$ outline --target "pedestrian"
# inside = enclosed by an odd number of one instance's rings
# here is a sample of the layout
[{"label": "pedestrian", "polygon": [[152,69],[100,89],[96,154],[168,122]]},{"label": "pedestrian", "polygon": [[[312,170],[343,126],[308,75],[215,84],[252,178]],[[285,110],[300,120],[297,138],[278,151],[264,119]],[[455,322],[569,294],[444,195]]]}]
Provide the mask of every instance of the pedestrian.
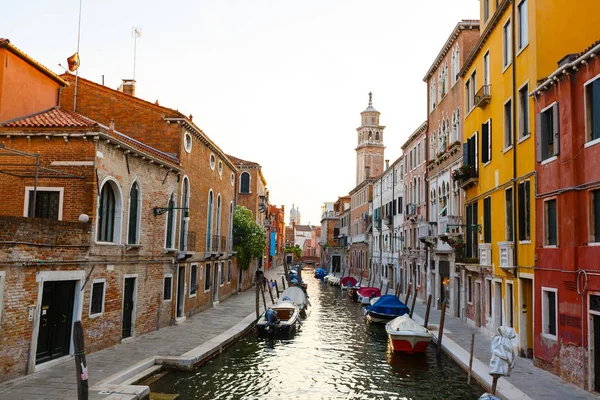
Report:
[{"label": "pedestrian", "polygon": [[271,278],[270,283],[271,290],[272,289],[276,288],[275,287],[275,283]]},{"label": "pedestrian", "polygon": [[266,291],[267,284],[268,282],[268,278],[267,280],[266,276],[263,275],[263,291]]}]

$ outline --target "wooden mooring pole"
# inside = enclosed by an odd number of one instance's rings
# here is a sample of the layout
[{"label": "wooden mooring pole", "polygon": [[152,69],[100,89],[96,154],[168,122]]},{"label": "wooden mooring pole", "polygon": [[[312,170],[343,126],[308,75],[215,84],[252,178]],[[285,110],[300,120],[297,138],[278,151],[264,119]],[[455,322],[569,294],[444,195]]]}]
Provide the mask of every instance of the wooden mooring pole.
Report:
[{"label": "wooden mooring pole", "polygon": [[492,395],[496,395],[497,385],[498,380],[501,375],[497,374],[491,374],[493,378],[491,391]]},{"label": "wooden mooring pole", "polygon": [[255,280],[255,294],[256,300],[255,304],[256,310],[256,318],[258,319],[260,315],[259,308],[260,301],[259,298],[259,292],[260,288],[258,280]]},{"label": "wooden mooring pole", "polygon": [[409,300],[412,288],[412,284],[410,283],[409,282],[407,293],[405,299],[404,304],[407,305],[408,301]]},{"label": "wooden mooring pole", "polygon": [[77,383],[78,400],[88,400],[88,376],[86,359],[85,354],[84,336],[81,321],[76,321],[74,324],[73,340],[74,348],[74,357],[76,365]]},{"label": "wooden mooring pole", "polygon": [[269,292],[272,303],[273,304],[275,304],[274,295],[273,297],[272,288],[270,282],[268,282]]},{"label": "wooden mooring pole", "polygon": [[412,318],[414,310],[415,304],[416,304],[417,294],[418,292],[416,287],[413,295],[414,295],[411,308],[410,309],[410,318]]},{"label": "wooden mooring pole", "polygon": [[274,280],[276,293],[277,295],[278,300],[280,296],[279,288],[278,290],[278,285],[276,280]]},{"label": "wooden mooring pole", "polygon": [[472,369],[473,360],[474,346],[475,335],[473,332],[472,337],[470,351],[470,359],[469,364],[468,377],[467,384],[469,385],[471,381]]},{"label": "wooden mooring pole", "polygon": [[428,297],[428,298],[425,317],[423,326],[427,329],[430,314],[431,300],[432,302],[432,297],[431,293]]},{"label": "wooden mooring pole", "polygon": [[286,284],[285,280],[286,281],[285,277],[282,276],[282,286],[284,291],[286,288]]},{"label": "wooden mooring pole", "polygon": [[264,309],[265,313],[267,309],[266,297],[265,299],[265,293],[264,288],[263,290],[261,286],[262,299],[263,299]]},{"label": "wooden mooring pole", "polygon": [[443,334],[444,323],[445,319],[446,309],[446,302],[444,301],[442,305],[439,328],[437,346],[437,354],[436,354],[438,363],[441,359],[441,353]]}]

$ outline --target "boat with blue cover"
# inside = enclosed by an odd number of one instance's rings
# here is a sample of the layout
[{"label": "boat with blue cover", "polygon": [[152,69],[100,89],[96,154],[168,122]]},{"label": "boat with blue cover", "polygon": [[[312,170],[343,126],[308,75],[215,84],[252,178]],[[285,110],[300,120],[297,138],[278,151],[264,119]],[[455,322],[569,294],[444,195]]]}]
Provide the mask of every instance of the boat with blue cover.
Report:
[{"label": "boat with blue cover", "polygon": [[384,295],[371,305],[366,307],[365,310],[367,317],[371,322],[387,322],[399,316],[409,313],[411,310],[394,295]]},{"label": "boat with blue cover", "polygon": [[323,279],[324,277],[328,275],[328,271],[326,269],[322,268],[316,268],[314,274],[315,278],[319,279]]}]

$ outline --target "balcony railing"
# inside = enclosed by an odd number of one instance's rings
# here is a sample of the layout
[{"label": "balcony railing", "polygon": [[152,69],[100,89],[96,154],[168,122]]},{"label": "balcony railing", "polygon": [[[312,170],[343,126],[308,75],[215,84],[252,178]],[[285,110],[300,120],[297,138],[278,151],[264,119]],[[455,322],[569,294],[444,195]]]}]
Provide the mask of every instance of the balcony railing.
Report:
[{"label": "balcony railing", "polygon": [[215,235],[207,235],[206,242],[206,252],[210,252],[214,253],[223,252],[228,250],[227,243],[227,237],[223,236]]},{"label": "balcony railing", "polygon": [[478,91],[475,95],[474,102],[475,106],[482,108],[483,108],[490,102],[491,98],[491,85],[483,85]]},{"label": "balcony railing", "polygon": [[327,212],[323,212],[322,217],[321,219],[334,218],[339,218],[339,214],[341,213],[334,211],[325,211]]},{"label": "balcony railing", "polygon": [[417,213],[417,205],[412,203],[406,205],[406,209],[405,216],[408,218],[412,217],[416,217]]},{"label": "balcony railing", "polygon": [[462,189],[466,189],[473,185],[478,184],[478,169],[470,165],[466,164],[457,169],[453,174],[453,180],[458,181],[458,182]]},{"label": "balcony railing", "polygon": [[462,234],[462,216],[442,216],[438,218],[438,235],[443,236],[450,234]]},{"label": "balcony railing", "polygon": [[418,237],[419,239],[429,237],[434,237],[437,231],[436,227],[437,223],[435,222],[420,222],[418,225]]},{"label": "balcony railing", "polygon": [[500,255],[500,268],[513,268],[514,264],[514,242],[510,241],[506,241],[504,242],[498,242],[498,244]]}]

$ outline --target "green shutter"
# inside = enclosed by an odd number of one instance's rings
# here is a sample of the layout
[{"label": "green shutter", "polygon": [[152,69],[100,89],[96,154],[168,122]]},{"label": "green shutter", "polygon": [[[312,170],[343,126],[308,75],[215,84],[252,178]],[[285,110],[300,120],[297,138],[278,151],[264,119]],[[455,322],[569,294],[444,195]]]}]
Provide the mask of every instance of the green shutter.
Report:
[{"label": "green shutter", "polygon": [[487,243],[491,243],[491,197],[485,197],[484,200],[484,242]]},{"label": "green shutter", "polygon": [[489,127],[487,123],[483,123],[481,129],[482,127],[482,163],[485,163],[489,161],[489,138],[488,134],[489,130]]},{"label": "green shutter", "polygon": [[592,127],[591,131],[592,135],[592,140],[600,138],[600,79],[596,79],[591,85],[591,96],[590,101],[591,119]]},{"label": "green shutter", "polygon": [[600,190],[596,190],[592,192],[593,199],[594,217],[594,228],[595,242],[600,242]]}]

